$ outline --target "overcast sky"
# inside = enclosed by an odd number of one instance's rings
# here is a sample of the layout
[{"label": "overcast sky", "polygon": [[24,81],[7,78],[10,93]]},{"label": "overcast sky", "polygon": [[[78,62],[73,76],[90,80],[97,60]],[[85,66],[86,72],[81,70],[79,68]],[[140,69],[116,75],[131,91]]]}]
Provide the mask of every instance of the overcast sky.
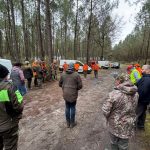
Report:
[{"label": "overcast sky", "polygon": [[117,14],[118,16],[124,18],[122,19],[123,21],[123,25],[118,37],[118,38],[113,44],[113,45],[119,43],[120,40],[124,40],[126,36],[132,32],[135,26],[135,17],[136,15],[139,11],[141,7],[141,4],[129,6],[130,5],[126,2],[124,1],[126,0],[120,0],[119,7],[115,10],[114,10],[113,14],[115,15]]}]

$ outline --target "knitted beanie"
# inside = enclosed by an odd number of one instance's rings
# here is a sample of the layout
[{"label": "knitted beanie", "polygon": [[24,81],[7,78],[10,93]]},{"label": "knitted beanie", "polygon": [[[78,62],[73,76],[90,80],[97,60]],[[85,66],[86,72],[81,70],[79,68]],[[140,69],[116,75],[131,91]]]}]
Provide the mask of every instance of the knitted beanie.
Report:
[{"label": "knitted beanie", "polygon": [[0,64],[0,78],[2,79],[6,77],[9,73],[9,70],[4,66]]}]

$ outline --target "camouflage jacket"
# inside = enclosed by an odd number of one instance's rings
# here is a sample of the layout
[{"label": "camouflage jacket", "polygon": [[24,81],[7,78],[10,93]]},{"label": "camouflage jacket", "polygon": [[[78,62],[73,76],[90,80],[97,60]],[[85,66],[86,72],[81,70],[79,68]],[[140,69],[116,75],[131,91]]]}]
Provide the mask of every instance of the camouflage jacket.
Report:
[{"label": "camouflage jacket", "polygon": [[109,92],[109,97],[104,103],[102,109],[103,113],[107,120],[109,131],[110,132],[116,136],[125,139],[127,139],[132,136],[134,132],[134,128],[136,119],[136,108],[138,100],[138,98],[137,87],[132,84],[133,83],[128,82],[124,82],[116,87],[110,94]]}]

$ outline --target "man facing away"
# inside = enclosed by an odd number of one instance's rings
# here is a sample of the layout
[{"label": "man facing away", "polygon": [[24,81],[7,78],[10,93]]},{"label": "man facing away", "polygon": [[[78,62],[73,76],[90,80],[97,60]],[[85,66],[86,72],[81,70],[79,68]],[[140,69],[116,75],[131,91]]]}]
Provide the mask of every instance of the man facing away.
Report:
[{"label": "man facing away", "polygon": [[9,150],[17,150],[18,137],[18,133],[19,127],[18,128],[19,120],[20,120],[22,116],[23,106],[23,98],[18,90],[13,85],[13,84],[8,81],[7,78],[9,72],[7,68],[1,65],[0,66],[0,150],[4,150],[2,149]]},{"label": "man facing away", "polygon": [[142,77],[137,84],[139,96],[138,106],[137,109],[137,128],[140,129],[144,129],[144,126],[146,117],[146,113],[147,107],[150,102],[150,65],[144,65],[142,68],[142,72],[143,76]]},{"label": "man facing away", "polygon": [[116,77],[115,84],[116,87],[114,89],[110,94],[109,92],[109,97],[104,103],[102,109],[103,113],[106,118],[108,125],[108,129],[110,134],[111,148],[113,150],[128,150],[128,148],[129,138],[133,135],[136,121],[136,110],[138,99],[137,87],[133,85],[130,81],[127,81],[127,77],[123,74]]},{"label": "man facing away", "polygon": [[27,90],[25,84],[25,78],[23,72],[22,68],[21,70],[22,63],[15,63],[11,71],[10,78],[11,78],[13,83],[18,89],[22,96],[26,94],[27,92]]},{"label": "man facing away", "polygon": [[65,100],[66,109],[65,112],[66,117],[67,127],[71,127],[71,128],[75,126],[76,124],[75,120],[76,104],[78,96],[78,92],[82,87],[82,81],[79,74],[78,73],[74,71],[74,64],[72,63],[70,63],[67,70],[66,71],[65,73],[64,71],[61,77],[59,82],[59,86],[62,87],[64,100]]}]

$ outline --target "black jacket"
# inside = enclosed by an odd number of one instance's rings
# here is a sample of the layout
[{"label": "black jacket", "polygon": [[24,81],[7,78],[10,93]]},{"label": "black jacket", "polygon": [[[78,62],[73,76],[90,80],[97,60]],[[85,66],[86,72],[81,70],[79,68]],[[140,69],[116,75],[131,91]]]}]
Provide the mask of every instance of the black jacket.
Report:
[{"label": "black jacket", "polygon": [[25,67],[23,70],[24,75],[26,79],[32,78],[33,77],[33,73],[31,68],[29,67]]},{"label": "black jacket", "polygon": [[150,103],[150,74],[143,74],[143,76],[139,81],[137,84],[139,96],[139,102],[142,103]]}]

